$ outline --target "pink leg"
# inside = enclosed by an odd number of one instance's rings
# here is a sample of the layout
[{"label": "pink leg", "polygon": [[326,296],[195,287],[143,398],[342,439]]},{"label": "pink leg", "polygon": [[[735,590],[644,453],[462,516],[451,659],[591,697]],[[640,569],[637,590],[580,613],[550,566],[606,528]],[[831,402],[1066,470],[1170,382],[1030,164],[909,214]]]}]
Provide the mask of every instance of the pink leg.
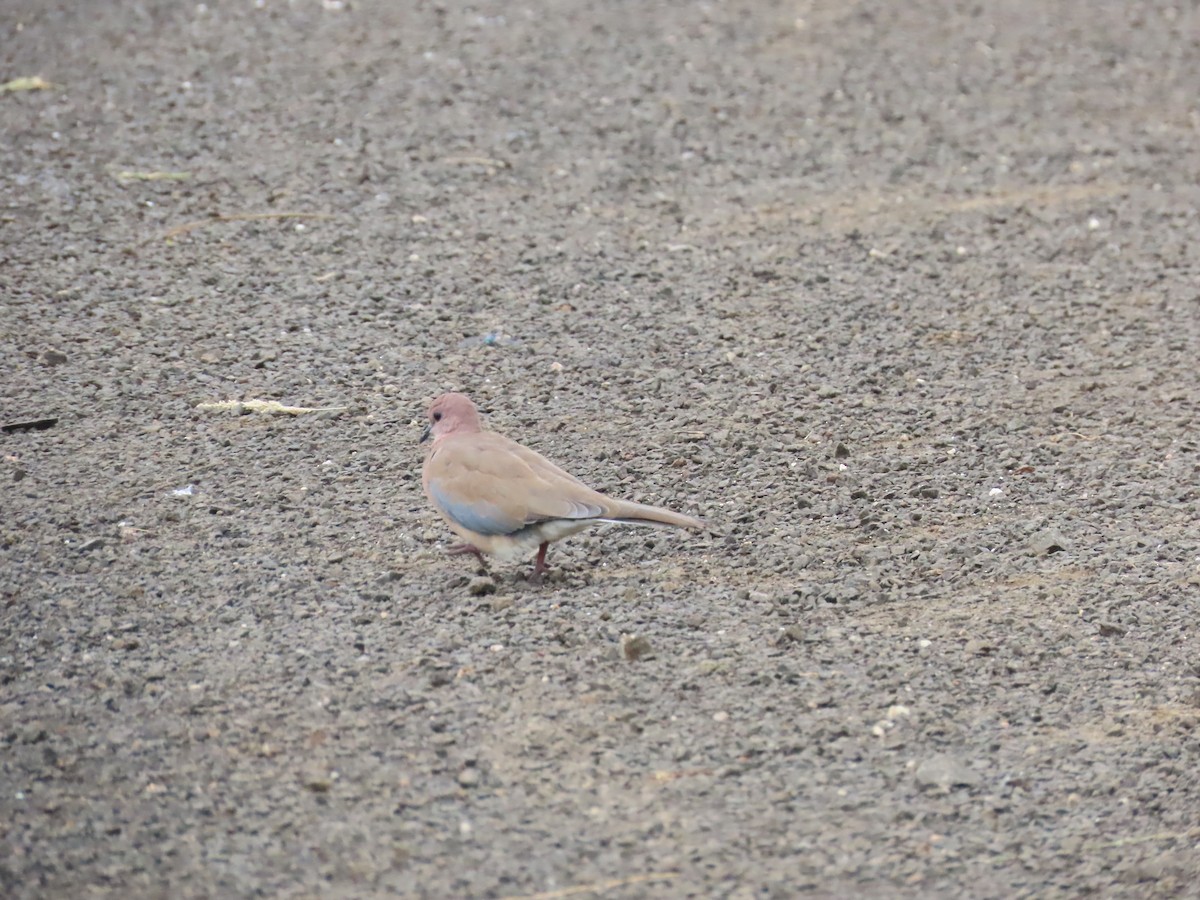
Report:
[{"label": "pink leg", "polygon": [[545,572],[547,568],[545,561],[549,542],[544,542],[540,544],[535,561],[535,565],[530,580],[535,583],[541,583]]},{"label": "pink leg", "polygon": [[472,545],[464,543],[451,546],[446,552],[450,555],[464,555],[469,553],[475,555],[481,565],[486,563],[483,553],[479,549]]}]

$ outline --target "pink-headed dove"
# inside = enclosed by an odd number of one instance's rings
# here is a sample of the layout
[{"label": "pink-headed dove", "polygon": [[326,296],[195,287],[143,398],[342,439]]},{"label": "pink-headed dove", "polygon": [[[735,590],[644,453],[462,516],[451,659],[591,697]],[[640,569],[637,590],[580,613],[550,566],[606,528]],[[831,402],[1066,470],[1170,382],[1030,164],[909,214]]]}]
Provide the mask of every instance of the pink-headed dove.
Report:
[{"label": "pink-headed dove", "polygon": [[465,544],[451,549],[452,553],[473,553],[482,560],[485,553],[505,562],[515,561],[537,550],[533,578],[539,580],[546,567],[545,560],[548,544],[603,522],[701,529],[705,527],[701,520],[661,508],[615,499],[596,492],[534,451],[495,432],[484,430],[475,404],[462,393],[447,393],[434,400],[427,412],[428,423],[420,440],[433,439],[423,470],[423,486],[431,502]]}]

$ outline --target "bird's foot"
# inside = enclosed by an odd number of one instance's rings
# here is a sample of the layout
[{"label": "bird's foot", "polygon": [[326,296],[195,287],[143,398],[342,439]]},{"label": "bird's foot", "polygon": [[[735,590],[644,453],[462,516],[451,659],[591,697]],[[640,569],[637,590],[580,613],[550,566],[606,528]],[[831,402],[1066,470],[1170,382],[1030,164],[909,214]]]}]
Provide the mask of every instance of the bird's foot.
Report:
[{"label": "bird's foot", "polygon": [[484,555],[479,549],[472,545],[464,543],[451,546],[447,551],[448,555],[458,555],[473,554],[476,558],[481,566],[486,567]]},{"label": "bird's foot", "polygon": [[548,548],[548,542],[544,542],[540,544],[535,561],[534,569],[529,577],[530,583],[541,585],[544,580],[544,576],[547,570],[545,559]]}]

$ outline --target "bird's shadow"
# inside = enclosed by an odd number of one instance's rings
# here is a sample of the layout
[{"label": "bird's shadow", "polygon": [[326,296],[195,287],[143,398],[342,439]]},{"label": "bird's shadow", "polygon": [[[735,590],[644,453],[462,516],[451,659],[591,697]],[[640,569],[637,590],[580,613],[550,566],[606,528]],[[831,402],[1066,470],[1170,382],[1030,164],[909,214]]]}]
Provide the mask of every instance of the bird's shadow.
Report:
[{"label": "bird's shadow", "polygon": [[524,568],[507,571],[497,571],[482,564],[471,568],[469,573],[459,573],[452,578],[451,587],[458,588],[468,587],[475,578],[489,578],[494,584],[494,590],[507,589],[550,589],[570,587],[585,587],[593,583],[592,575],[588,570],[571,567],[559,568],[549,568],[537,578],[530,569]]}]

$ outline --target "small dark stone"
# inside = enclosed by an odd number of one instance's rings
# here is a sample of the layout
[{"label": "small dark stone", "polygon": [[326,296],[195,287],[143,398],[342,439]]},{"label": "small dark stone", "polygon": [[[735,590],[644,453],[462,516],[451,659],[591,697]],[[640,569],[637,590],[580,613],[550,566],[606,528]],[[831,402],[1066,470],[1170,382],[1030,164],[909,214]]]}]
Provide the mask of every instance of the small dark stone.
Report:
[{"label": "small dark stone", "polygon": [[1057,530],[1046,530],[1037,534],[1030,540],[1029,545],[1036,555],[1048,555],[1059,552],[1064,552],[1069,544]]},{"label": "small dark stone", "polygon": [[0,430],[11,433],[21,431],[46,430],[54,426],[58,422],[58,418],[44,418],[42,419],[10,423],[0,426]]},{"label": "small dark stone", "polygon": [[969,639],[964,646],[964,652],[970,655],[983,656],[989,656],[993,653],[995,648],[987,642],[977,639]]},{"label": "small dark stone", "polygon": [[306,779],[304,783],[305,788],[314,793],[328,793],[332,787],[332,781],[328,776],[322,775],[313,775]]},{"label": "small dark stone", "polygon": [[492,593],[496,590],[496,582],[489,576],[478,576],[471,579],[467,585],[468,593],[473,596],[480,596]]}]

